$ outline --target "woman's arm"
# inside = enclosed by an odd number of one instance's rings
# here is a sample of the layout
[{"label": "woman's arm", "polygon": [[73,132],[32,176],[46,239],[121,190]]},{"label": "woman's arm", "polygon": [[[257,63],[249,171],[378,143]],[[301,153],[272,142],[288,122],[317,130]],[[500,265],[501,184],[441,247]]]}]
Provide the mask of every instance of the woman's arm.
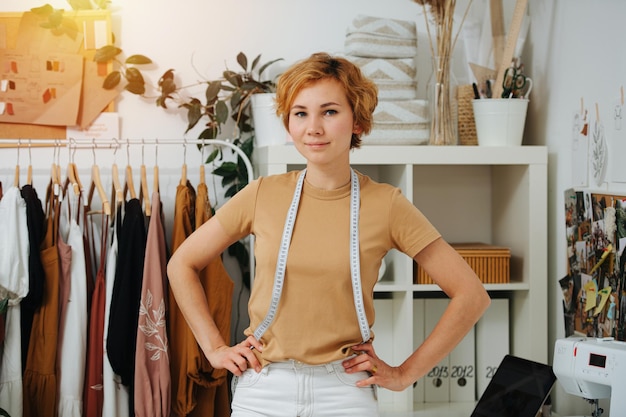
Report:
[{"label": "woman's arm", "polygon": [[428,372],[452,351],[475,324],[490,304],[490,299],[480,280],[462,257],[440,237],[415,256],[415,260],[441,288],[450,299],[450,303],[434,328],[421,345],[398,367],[391,367],[377,357],[371,344],[356,345],[353,350],[365,352],[367,355],[359,355],[343,364],[348,371],[369,371],[376,370],[369,379],[360,381],[359,385],[375,384],[393,390],[400,391],[410,386]]},{"label": "woman's arm", "polygon": [[230,348],[228,342],[224,341],[210,313],[204,290],[198,276],[198,272],[205,268],[210,262],[221,254],[233,241],[216,218],[212,217],[185,240],[176,250],[168,263],[167,270],[171,290],[182,313],[203,352],[213,367],[217,369],[225,368],[237,375],[250,366],[260,371],[260,364],[249,347],[253,346],[261,351],[263,346],[251,337],[240,344]]}]

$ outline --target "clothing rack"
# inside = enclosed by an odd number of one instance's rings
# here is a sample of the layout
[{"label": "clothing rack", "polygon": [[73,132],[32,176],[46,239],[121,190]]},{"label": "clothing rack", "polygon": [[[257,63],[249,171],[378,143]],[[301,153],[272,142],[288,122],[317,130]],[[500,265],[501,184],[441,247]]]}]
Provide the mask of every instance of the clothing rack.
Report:
[{"label": "clothing rack", "polygon": [[[0,138],[0,149],[16,149],[28,148],[28,149],[45,147],[50,148],[59,148],[63,147],[67,148],[71,151],[77,149],[112,149],[116,150],[124,146],[149,145],[161,146],[162,145],[176,145],[185,147],[184,153],[186,154],[186,145],[203,145],[224,146],[232,150],[239,155],[245,164],[249,181],[254,180],[254,173],[252,163],[246,154],[236,145],[226,140],[214,139],[203,139],[191,141],[184,139],[126,139],[122,140],[114,139],[94,139],[90,140],[69,138],[65,140],[59,139],[8,139]],[[250,283],[252,286],[253,276],[253,272],[255,267],[254,254],[254,236],[250,235],[248,239],[250,264]]]},{"label": "clothing rack", "polygon": [[164,145],[181,145],[186,147],[188,145],[203,145],[226,146],[234,151],[241,157],[245,164],[249,180],[254,178],[252,163],[245,153],[236,145],[226,140],[212,139],[189,141],[186,139],[128,139],[121,140],[115,139],[97,139],[89,140],[68,138],[67,140],[57,139],[8,139],[0,138],[0,149],[5,148],[15,148],[58,147],[56,148],[65,147],[71,149],[118,149],[124,146],[137,145],[153,145],[157,146]]}]

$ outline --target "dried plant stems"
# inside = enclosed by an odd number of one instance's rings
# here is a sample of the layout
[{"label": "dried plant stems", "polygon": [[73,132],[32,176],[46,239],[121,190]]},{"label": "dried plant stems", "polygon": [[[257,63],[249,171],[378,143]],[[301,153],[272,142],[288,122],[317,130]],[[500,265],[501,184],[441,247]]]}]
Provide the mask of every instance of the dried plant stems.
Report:
[{"label": "dried plant stems", "polygon": [[[453,38],[454,13],[456,6],[456,0],[413,0],[422,5],[430,47],[432,57],[433,73],[429,87],[429,98],[431,102],[431,124],[430,145],[454,145],[457,141],[456,110],[452,99],[456,93],[451,84],[451,57],[461,27]],[[426,7],[428,5],[434,23],[434,38],[431,29],[431,25],[428,20]],[[470,0],[462,20],[461,25],[465,19],[472,1]]]}]

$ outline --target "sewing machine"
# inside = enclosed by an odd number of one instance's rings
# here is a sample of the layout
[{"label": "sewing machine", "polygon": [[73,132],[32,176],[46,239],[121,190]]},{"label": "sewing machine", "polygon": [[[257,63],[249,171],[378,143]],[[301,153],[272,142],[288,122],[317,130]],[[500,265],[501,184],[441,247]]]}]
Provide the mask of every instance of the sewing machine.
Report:
[{"label": "sewing machine", "polygon": [[616,341],[611,338],[598,338],[570,337],[563,339],[558,339],[555,344],[553,370],[560,384],[566,392],[590,400],[594,400],[597,409],[592,416],[600,417],[602,410],[598,408],[597,400],[603,398],[610,398],[611,416],[619,417],[626,415],[626,342]]}]

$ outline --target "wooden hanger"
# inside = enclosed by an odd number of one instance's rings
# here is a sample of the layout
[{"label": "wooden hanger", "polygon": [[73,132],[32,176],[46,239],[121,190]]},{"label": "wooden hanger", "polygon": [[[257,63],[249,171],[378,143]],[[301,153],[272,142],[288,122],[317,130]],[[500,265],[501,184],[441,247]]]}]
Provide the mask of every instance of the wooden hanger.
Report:
[{"label": "wooden hanger", "polygon": [[158,156],[158,139],[155,146],[155,164],[153,170],[153,191],[159,192],[160,191],[159,184],[159,177]]},{"label": "wooden hanger", "polygon": [[82,188],[77,177],[77,171],[76,166],[73,162],[69,162],[66,171],[66,175],[67,179],[66,182],[71,185],[76,196],[80,194],[81,187]]},{"label": "wooden hanger", "polygon": [[76,165],[74,162],[74,155],[75,149],[71,150],[70,159],[66,171],[66,188],[70,183],[75,194],[75,195],[79,195],[83,187],[78,175],[78,170]]},{"label": "wooden hanger", "polygon": [[20,171],[19,158],[20,157],[19,153],[21,145],[21,141],[18,140],[17,149],[17,160],[15,168],[13,186],[19,188]]},{"label": "wooden hanger", "polygon": [[114,163],[112,166],[112,183],[114,195],[113,199],[116,207],[123,202],[123,189],[120,182],[119,177],[118,165]]},{"label": "wooden hanger", "polygon": [[93,195],[94,189],[97,190],[99,196],[102,203],[102,208],[105,215],[110,216],[111,214],[111,207],[105,191],[101,181],[100,173],[98,165],[94,164],[92,165],[91,176],[91,182],[89,194],[89,203],[91,203],[91,199]]},{"label": "wooden hanger", "polygon": [[[58,143],[55,139],[54,151],[51,165],[50,182],[52,188],[52,192],[55,197],[59,196],[61,189],[60,171],[59,167],[57,163],[58,153]],[[48,198],[45,199],[48,200]]]},{"label": "wooden hanger", "polygon": [[140,168],[140,177],[141,193],[144,205],[144,211],[146,216],[151,216],[151,208],[149,190],[148,191],[147,180],[146,167],[143,163]]},{"label": "wooden hanger", "polygon": [[136,198],[138,198],[136,194],[133,180],[132,169],[130,165],[127,165],[125,171],[125,175],[126,189],[129,191],[131,199]]},{"label": "wooden hanger", "polygon": [[204,141],[203,142],[201,146],[201,163],[199,169],[199,184],[205,184],[206,176],[205,177],[204,157],[204,146],[205,148]]},{"label": "wooden hanger", "polygon": [[182,165],[181,176],[180,185],[186,186],[187,182],[187,165],[185,164]]},{"label": "wooden hanger", "polygon": [[186,155],[186,142],[183,143],[184,151],[184,159],[181,171],[181,176],[180,185],[185,186],[186,186],[187,182],[187,174]]},{"label": "wooden hanger", "polygon": [[14,187],[19,187],[19,183],[20,169],[19,162],[15,167],[14,180],[14,184],[13,182]]},{"label": "wooden hanger", "polygon": [[31,146],[31,142],[29,138],[28,150],[29,154],[29,164],[27,168],[27,177],[26,184],[28,185],[32,185],[32,163]]},{"label": "wooden hanger", "polygon": [[131,199],[137,198],[137,196],[134,185],[132,171],[129,160],[129,147],[131,143],[127,142],[127,151],[126,149],[127,157],[127,165],[125,171],[125,186],[124,191],[128,190],[130,194]]}]

